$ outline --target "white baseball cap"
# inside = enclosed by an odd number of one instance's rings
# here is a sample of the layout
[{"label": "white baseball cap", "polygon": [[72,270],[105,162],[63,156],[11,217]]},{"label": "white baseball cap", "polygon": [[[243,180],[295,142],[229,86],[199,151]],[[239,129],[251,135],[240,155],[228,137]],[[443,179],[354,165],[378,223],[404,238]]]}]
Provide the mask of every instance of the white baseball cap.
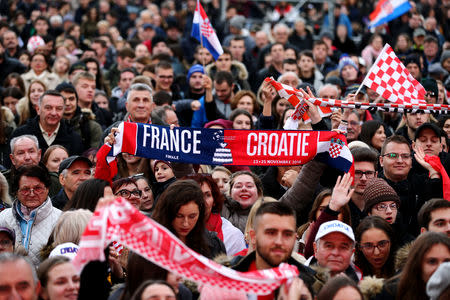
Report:
[{"label": "white baseball cap", "polygon": [[352,240],[355,243],[355,239],[354,234],[352,228],[348,225],[342,222],[337,220],[334,220],[321,224],[315,238],[316,243],[320,238],[321,238],[333,232],[338,232],[342,233]]},{"label": "white baseball cap", "polygon": [[71,260],[73,260],[77,254],[79,247],[79,246],[73,243],[69,242],[58,245],[51,252],[49,256],[50,257],[59,256],[63,256],[67,257]]}]

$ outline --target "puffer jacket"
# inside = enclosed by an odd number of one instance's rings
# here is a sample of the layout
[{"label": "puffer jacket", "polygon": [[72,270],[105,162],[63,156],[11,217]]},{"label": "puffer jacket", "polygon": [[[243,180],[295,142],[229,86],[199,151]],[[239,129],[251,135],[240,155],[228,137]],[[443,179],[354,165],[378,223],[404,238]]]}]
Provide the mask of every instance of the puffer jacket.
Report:
[{"label": "puffer jacket", "polygon": [[[61,213],[59,209],[53,207],[51,200],[49,198],[40,206],[31,212],[31,218],[28,222],[24,219],[20,210],[20,204],[18,200],[14,201],[12,208],[6,209],[0,213],[0,226],[4,226],[13,229],[16,235],[16,240],[15,247],[22,246],[26,249],[33,264],[37,266],[41,262],[39,252],[43,246],[47,244],[50,235]],[[26,232],[25,237],[22,231],[22,227]]]}]

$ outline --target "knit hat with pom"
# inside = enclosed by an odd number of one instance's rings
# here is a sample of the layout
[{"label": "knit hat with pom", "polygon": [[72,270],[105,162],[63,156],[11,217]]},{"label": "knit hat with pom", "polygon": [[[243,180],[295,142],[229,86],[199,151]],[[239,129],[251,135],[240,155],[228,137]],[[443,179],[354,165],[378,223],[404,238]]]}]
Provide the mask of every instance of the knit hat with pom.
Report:
[{"label": "knit hat with pom", "polygon": [[367,214],[372,208],[372,207],[381,202],[388,201],[394,201],[399,207],[400,203],[400,199],[395,191],[384,179],[380,178],[374,178],[370,181],[369,181],[365,190],[363,193],[362,197],[365,203],[365,208],[364,210]]}]

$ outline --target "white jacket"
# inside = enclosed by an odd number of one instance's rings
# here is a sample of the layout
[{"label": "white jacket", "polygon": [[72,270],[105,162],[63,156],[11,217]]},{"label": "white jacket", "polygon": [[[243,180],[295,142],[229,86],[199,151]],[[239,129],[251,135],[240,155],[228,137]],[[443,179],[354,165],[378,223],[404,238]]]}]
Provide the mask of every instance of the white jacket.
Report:
[{"label": "white jacket", "polygon": [[[21,245],[28,251],[28,255],[31,261],[37,266],[41,261],[40,255],[39,253],[42,247],[47,244],[50,235],[58,219],[62,212],[53,206],[49,197],[41,206],[40,206],[31,212],[31,218],[29,222],[25,221],[21,215],[19,201],[15,200],[12,207],[4,210],[0,214],[0,226],[4,226],[14,230],[16,235],[15,247]],[[21,228],[21,220],[23,223],[24,235]]]}]

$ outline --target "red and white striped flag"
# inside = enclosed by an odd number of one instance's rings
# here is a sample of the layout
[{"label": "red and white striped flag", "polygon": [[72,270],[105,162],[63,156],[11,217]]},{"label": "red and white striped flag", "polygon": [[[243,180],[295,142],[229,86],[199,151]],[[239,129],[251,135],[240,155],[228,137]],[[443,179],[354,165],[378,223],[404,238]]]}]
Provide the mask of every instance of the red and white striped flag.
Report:
[{"label": "red and white striped flag", "polygon": [[[288,100],[295,108],[295,110],[289,120],[297,121],[296,122],[297,125],[300,118],[301,118],[305,124],[311,122],[310,118],[306,112],[307,104],[303,100],[303,94],[298,90],[290,86],[278,82],[271,78],[266,78],[265,81],[271,84],[277,91],[280,96],[281,97]],[[319,113],[322,117],[326,117],[332,115],[332,111],[330,107],[326,107],[318,106]],[[288,126],[283,129],[298,129],[291,126],[295,126],[295,125],[289,121]]]},{"label": "red and white striped flag", "polygon": [[414,78],[396,55],[390,45],[386,44],[375,62],[370,69],[362,83],[364,85],[375,91],[384,98],[392,102],[400,104],[407,103],[417,103],[422,104],[426,103],[424,99],[426,91],[422,85]]}]

